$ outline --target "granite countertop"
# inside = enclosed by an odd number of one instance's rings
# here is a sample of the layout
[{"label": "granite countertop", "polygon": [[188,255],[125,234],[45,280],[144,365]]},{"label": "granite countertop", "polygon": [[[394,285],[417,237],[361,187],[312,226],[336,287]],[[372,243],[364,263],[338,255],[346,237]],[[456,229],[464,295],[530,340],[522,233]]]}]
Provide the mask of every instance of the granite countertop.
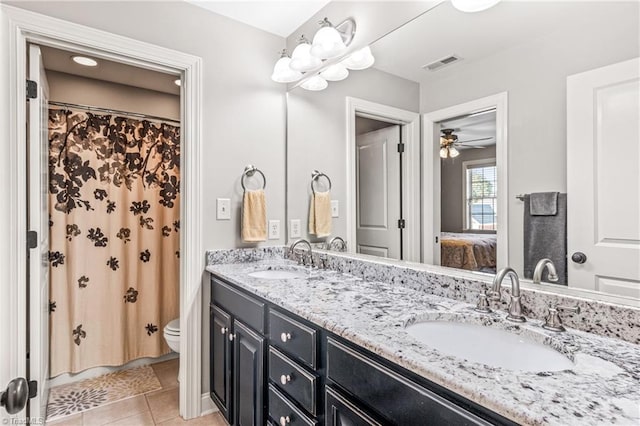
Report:
[{"label": "granite countertop", "polygon": [[[488,314],[475,313],[471,304],[437,296],[408,287],[363,279],[334,271],[303,268],[288,260],[273,259],[254,262],[207,265],[207,271],[218,274],[242,288],[306,319],[415,373],[443,386],[504,416],[522,424],[591,425],[609,424],[640,425],[640,345],[570,329],[562,334],[543,330],[539,321],[530,320],[520,325],[503,320],[506,312],[499,311]],[[551,346],[568,356],[576,365],[570,370],[551,372],[524,372],[492,367],[445,354],[416,340],[405,331],[405,326],[421,319],[455,320],[506,329]],[[249,277],[249,273],[272,268],[307,271],[306,276],[285,280],[268,280]]]}]

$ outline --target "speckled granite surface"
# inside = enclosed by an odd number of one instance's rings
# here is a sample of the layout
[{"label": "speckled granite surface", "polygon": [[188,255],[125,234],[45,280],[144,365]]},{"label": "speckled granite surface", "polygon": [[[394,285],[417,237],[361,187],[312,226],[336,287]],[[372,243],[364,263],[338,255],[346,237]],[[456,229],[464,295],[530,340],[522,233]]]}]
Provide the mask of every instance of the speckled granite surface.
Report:
[{"label": "speckled granite surface", "polygon": [[[619,340],[573,330],[558,334],[541,329],[539,321],[531,320],[523,325],[504,322],[504,312],[477,314],[462,296],[459,300],[444,297],[413,285],[405,278],[402,286],[390,276],[365,273],[366,279],[354,274],[301,268],[292,262],[273,257],[249,263],[227,263],[209,264],[207,270],[221,275],[233,283],[349,340],[501,414],[522,424],[589,425],[611,424],[640,425],[640,346]],[[567,371],[531,373],[507,371],[444,354],[412,338],[404,329],[405,325],[421,319],[455,320],[508,329],[531,339],[553,346],[575,362],[575,367]],[[266,280],[249,277],[248,273],[269,268],[300,269],[307,271],[308,276],[287,280]],[[440,282],[439,287],[462,293],[466,292],[466,283],[451,281],[448,286]],[[332,262],[348,262],[332,256]]]}]

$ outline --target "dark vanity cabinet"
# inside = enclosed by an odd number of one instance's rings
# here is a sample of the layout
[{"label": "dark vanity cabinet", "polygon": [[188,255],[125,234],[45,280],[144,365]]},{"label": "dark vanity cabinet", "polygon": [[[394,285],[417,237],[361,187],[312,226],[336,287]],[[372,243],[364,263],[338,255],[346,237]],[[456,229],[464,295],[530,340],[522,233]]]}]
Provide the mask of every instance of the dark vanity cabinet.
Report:
[{"label": "dark vanity cabinet", "polygon": [[414,425],[515,425],[511,421],[442,387],[398,366],[299,317],[214,276],[212,280],[211,320],[211,397],[231,425],[331,426]]}]

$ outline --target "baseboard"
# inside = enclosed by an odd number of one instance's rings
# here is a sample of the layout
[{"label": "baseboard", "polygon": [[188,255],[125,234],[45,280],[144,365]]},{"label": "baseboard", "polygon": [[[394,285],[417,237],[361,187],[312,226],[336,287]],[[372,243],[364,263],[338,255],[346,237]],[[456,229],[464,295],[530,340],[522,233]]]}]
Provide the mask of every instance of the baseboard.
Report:
[{"label": "baseboard", "polygon": [[202,394],[201,412],[201,416],[202,416],[215,412],[219,411],[218,407],[215,404],[211,398],[209,393]]}]

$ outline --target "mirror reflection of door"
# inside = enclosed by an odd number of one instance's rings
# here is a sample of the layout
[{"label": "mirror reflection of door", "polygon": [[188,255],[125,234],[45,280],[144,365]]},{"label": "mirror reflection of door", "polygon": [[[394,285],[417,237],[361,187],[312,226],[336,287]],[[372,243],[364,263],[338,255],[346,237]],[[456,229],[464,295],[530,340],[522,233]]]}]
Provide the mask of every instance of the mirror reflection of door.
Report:
[{"label": "mirror reflection of door", "polygon": [[441,173],[440,198],[441,202],[440,257],[442,266],[489,273],[496,273],[497,237],[497,204],[499,193],[497,182],[496,151],[496,109],[490,109],[452,118],[438,123],[440,151]]},{"label": "mirror reflection of door", "polygon": [[399,125],[362,117],[356,117],[356,232],[356,248],[358,253],[402,260],[402,231],[399,222],[402,218],[401,154],[398,149],[402,130]]}]

